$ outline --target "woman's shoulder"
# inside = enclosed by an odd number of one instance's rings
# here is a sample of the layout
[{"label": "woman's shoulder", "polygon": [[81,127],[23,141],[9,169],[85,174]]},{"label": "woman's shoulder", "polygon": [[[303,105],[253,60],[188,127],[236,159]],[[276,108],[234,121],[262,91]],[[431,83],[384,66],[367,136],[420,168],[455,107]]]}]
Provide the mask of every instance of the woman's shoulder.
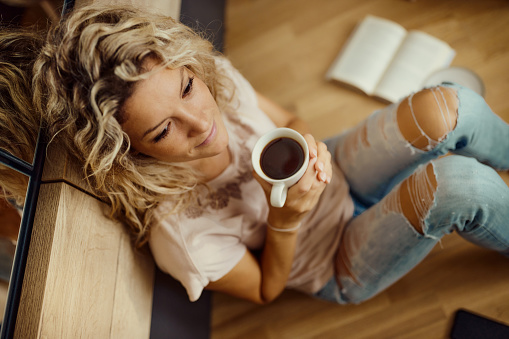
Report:
[{"label": "woman's shoulder", "polygon": [[218,55],[215,59],[216,66],[218,71],[220,72],[232,81],[235,92],[235,95],[240,102],[240,104],[257,104],[256,93],[250,82],[246,79],[240,70],[234,66],[231,60],[222,55]]},{"label": "woman's shoulder", "polygon": [[225,56],[221,54],[217,54],[214,58],[217,69],[221,71],[232,72],[233,72],[237,71],[230,60]]}]

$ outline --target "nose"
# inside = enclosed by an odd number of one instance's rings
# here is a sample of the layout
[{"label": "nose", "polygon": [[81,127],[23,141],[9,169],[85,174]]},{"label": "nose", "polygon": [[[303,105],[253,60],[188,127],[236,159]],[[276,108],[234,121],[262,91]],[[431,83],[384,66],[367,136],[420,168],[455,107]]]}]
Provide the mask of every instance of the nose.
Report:
[{"label": "nose", "polygon": [[209,114],[207,114],[207,111],[194,107],[183,107],[181,114],[181,119],[184,125],[186,126],[188,135],[193,136],[201,135],[209,130],[211,124]]}]

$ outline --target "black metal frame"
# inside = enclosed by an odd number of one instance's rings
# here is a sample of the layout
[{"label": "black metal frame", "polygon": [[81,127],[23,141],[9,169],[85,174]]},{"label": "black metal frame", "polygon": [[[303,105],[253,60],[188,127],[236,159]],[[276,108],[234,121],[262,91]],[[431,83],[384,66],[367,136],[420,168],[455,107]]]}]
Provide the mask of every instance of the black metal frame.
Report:
[{"label": "black metal frame", "polygon": [[0,150],[0,162],[17,171],[25,175],[29,176],[29,180],[16,249],[13,264],[12,266],[4,318],[0,334],[0,338],[5,339],[13,337],[22,289],[24,276],[28,255],[33,225],[45,158],[46,148],[46,143],[44,133],[40,129],[37,144],[35,152],[33,165],[26,162],[1,149]]}]

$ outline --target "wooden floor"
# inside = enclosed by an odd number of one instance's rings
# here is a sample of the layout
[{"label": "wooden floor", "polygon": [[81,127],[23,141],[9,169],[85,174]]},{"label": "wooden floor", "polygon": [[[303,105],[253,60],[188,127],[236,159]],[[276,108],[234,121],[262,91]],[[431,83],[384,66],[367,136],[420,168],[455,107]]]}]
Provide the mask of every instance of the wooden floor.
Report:
[{"label": "wooden floor", "polygon": [[[317,138],[327,137],[354,125],[383,104],[373,99],[324,80],[324,74],[357,22],[367,14],[382,16],[400,23],[407,28],[425,31],[449,43],[458,53],[452,65],[468,67],[481,75],[486,87],[486,99],[494,111],[509,122],[509,31],[507,27],[509,4],[508,0],[426,0],[409,1],[395,0],[229,0],[227,4],[226,35],[226,53],[256,89],[309,122]],[[267,306],[258,306],[216,293],[213,300],[212,338],[448,338],[454,314],[460,308],[465,308],[509,324],[509,260],[497,254],[475,247],[454,234],[446,237],[418,267],[390,288],[373,299],[360,305],[343,306],[330,304],[290,291],[285,292],[277,301]]]}]

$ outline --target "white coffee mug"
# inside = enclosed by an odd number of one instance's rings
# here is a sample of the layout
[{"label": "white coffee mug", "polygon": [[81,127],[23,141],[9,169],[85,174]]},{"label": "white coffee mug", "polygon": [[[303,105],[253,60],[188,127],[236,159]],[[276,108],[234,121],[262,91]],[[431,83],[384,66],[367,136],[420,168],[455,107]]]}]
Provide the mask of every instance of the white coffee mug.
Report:
[{"label": "white coffee mug", "polygon": [[[297,183],[304,174],[309,164],[309,149],[306,140],[301,134],[294,130],[289,128],[277,128],[262,136],[255,145],[252,154],[252,164],[255,171],[260,177],[272,185],[270,200],[271,205],[275,207],[280,207],[284,206],[286,200],[288,188]],[[271,158],[266,155],[272,153],[277,156],[275,167],[282,167],[274,169],[277,173],[268,170]],[[286,146],[286,141],[282,141],[286,138],[291,139]],[[296,147],[292,142],[297,142],[300,147]],[[277,144],[281,145],[276,148],[269,149]],[[287,151],[288,148],[292,148],[292,153]],[[264,164],[264,168],[262,168],[262,161]],[[303,154],[297,155],[298,152]],[[277,166],[282,164],[285,166]]]}]

